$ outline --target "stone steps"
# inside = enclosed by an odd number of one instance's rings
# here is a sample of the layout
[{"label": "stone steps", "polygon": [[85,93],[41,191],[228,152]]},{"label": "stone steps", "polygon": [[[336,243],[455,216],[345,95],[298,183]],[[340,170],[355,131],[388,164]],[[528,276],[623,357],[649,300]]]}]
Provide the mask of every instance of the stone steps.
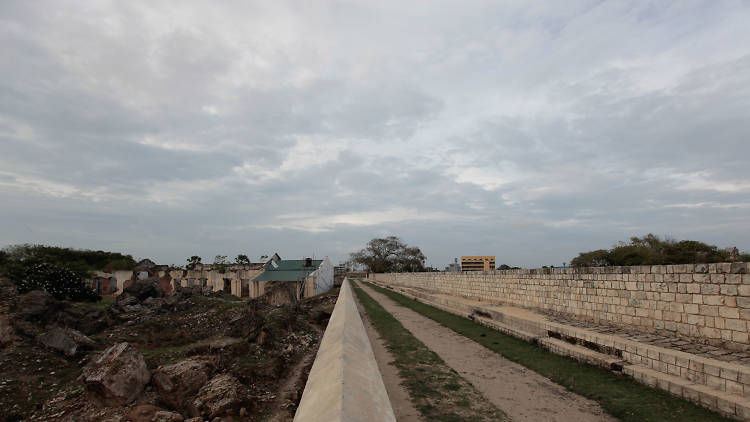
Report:
[{"label": "stone steps", "polygon": [[620,372],[654,388],[659,388],[730,417],[750,422],[750,367],[695,355],[682,351],[640,342],[614,335],[552,321],[540,314],[524,309],[438,294],[396,286],[389,286],[376,283],[419,301],[467,318],[504,333],[535,343],[552,352],[594,365]]}]

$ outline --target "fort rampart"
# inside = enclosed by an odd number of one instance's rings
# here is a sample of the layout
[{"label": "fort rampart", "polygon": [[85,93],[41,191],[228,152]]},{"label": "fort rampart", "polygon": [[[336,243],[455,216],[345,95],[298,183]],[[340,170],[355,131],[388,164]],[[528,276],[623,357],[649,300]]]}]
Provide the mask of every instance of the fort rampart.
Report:
[{"label": "fort rampart", "polygon": [[420,289],[430,292],[528,308],[540,311],[638,329],[649,332],[665,332],[736,350],[750,350],[748,332],[750,317],[750,263],[701,264],[516,270],[457,273],[428,272],[424,273],[370,274],[370,278],[382,284]]}]

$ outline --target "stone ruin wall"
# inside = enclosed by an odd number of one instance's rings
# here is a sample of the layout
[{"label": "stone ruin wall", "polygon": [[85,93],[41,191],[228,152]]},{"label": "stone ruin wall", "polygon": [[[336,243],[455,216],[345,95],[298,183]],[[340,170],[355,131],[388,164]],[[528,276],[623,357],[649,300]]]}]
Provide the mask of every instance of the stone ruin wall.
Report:
[{"label": "stone ruin wall", "polygon": [[136,280],[152,277],[157,277],[166,294],[172,292],[177,285],[184,287],[200,286],[209,287],[214,291],[224,290],[226,286],[231,294],[240,297],[258,297],[264,293],[266,282],[253,282],[252,280],[263,272],[263,268],[262,269],[228,270],[222,273],[218,270],[181,270],[159,271],[116,271],[110,272],[98,271],[94,272],[94,278],[89,281],[92,288],[104,295],[118,295]]},{"label": "stone ruin wall", "polygon": [[421,289],[431,292],[528,308],[586,320],[636,328],[642,331],[671,334],[737,350],[750,350],[748,335],[750,316],[750,263],[720,263],[716,264],[702,264],[519,270],[492,271],[468,273],[422,273],[370,274],[369,278],[382,284]]}]

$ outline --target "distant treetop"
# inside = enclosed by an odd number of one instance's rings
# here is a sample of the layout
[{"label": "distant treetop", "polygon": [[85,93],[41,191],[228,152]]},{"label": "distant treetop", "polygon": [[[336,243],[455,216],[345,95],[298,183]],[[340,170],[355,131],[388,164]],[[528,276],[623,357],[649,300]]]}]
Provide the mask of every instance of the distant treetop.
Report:
[{"label": "distant treetop", "polygon": [[750,261],[750,254],[745,253],[732,256],[729,249],[720,249],[715,246],[692,240],[677,241],[672,239],[662,239],[655,235],[649,234],[642,237],[633,237],[627,242],[619,242],[609,250],[601,249],[581,253],[570,262],[572,267],[615,266],[656,265],[727,262],[733,259],[745,261]]}]

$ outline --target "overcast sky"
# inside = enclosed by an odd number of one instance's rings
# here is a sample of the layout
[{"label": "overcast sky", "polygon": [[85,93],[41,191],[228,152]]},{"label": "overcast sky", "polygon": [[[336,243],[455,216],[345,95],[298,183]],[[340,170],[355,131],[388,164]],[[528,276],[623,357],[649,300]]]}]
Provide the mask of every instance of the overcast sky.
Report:
[{"label": "overcast sky", "polygon": [[430,264],[441,268],[460,255],[497,255],[497,263],[532,267],[567,262],[581,251],[610,247],[616,241],[648,233],[750,250],[750,3],[743,1],[362,1],[172,2],[3,0],[0,11],[0,245],[35,243],[120,251],[166,264],[183,264],[188,255],[199,254],[209,263],[216,254],[258,256],[276,251],[284,258],[327,255],[336,263],[374,237],[395,235],[423,250]]}]

